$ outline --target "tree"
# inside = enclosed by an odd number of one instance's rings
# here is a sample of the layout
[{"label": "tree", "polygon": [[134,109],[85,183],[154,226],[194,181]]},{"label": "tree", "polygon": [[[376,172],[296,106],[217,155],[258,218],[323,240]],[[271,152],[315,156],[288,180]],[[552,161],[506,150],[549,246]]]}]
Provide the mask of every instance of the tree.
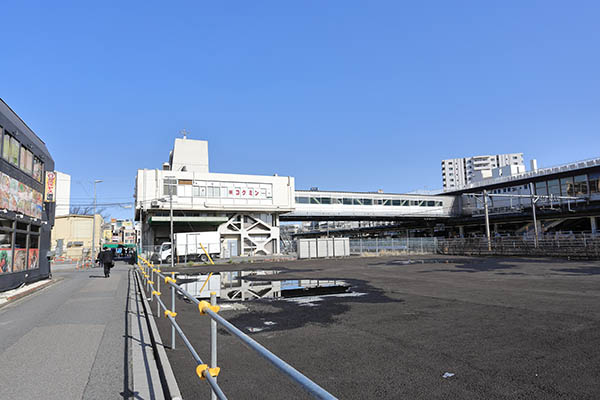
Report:
[{"label": "tree", "polygon": [[[76,206],[70,206],[70,214],[79,215],[90,215],[90,216],[94,214],[94,206],[82,206],[78,205]],[[99,214],[105,221],[110,219],[110,215],[106,207],[96,207],[96,214]]]}]

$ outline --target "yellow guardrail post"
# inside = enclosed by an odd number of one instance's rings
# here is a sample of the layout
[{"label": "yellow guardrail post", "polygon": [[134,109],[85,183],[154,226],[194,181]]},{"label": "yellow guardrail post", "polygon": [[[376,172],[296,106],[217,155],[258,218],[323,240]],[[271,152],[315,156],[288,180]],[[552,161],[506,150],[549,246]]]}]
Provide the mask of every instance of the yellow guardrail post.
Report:
[{"label": "yellow guardrail post", "polygon": [[[211,369],[215,370],[218,368],[217,365],[217,324],[215,320],[211,319]],[[216,299],[216,292],[211,292],[210,294],[211,306],[215,307],[217,306]],[[216,393],[211,390],[211,400],[216,400],[217,398]],[[215,382],[217,381],[217,377],[214,375]],[[218,370],[216,374],[218,376]]]},{"label": "yellow guardrail post", "polygon": [[201,294],[204,289],[208,283],[210,279],[213,274],[211,271],[208,276],[201,288],[199,292]]},{"label": "yellow guardrail post", "polygon": [[[158,271],[157,274],[157,289],[156,289],[158,293],[157,297],[161,295],[160,294],[160,276],[158,276]],[[157,298],[157,312],[157,316],[160,315],[160,303]]]},{"label": "yellow guardrail post", "polygon": [[214,265],[214,263],[210,255],[204,247],[201,242],[199,242],[203,250],[207,256],[211,264]]},{"label": "yellow guardrail post", "polygon": [[[171,287],[171,302],[172,308],[171,306],[172,311],[175,311],[175,288],[172,284]],[[172,349],[175,349],[175,327],[172,325],[171,335]],[[171,278],[165,278],[165,282],[168,283],[168,279],[170,279],[174,284],[175,282],[175,272],[171,272]]]}]

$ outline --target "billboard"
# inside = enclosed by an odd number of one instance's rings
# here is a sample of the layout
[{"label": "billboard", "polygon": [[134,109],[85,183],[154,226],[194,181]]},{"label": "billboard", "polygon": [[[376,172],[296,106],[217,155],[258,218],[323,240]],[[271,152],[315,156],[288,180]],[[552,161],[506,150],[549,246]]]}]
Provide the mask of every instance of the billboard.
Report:
[{"label": "billboard", "polygon": [[35,190],[4,173],[0,173],[0,207],[12,211],[24,214],[32,217],[42,219],[43,197],[41,193]]},{"label": "billboard", "polygon": [[44,200],[47,202],[55,202],[56,190],[56,173],[51,171],[47,171],[46,173],[45,188],[45,195]]}]

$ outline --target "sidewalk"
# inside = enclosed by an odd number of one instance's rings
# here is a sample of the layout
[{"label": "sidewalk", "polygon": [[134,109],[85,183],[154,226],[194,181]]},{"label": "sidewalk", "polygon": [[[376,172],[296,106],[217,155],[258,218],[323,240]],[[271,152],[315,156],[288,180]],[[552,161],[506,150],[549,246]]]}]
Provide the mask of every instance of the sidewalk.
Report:
[{"label": "sidewalk", "polygon": [[[53,277],[62,281],[0,308],[0,399],[22,398],[27,399],[78,399],[161,398],[152,394],[140,396],[145,390],[134,390],[133,376],[155,376],[156,366],[152,357],[146,357],[145,365],[136,365],[134,370],[132,353],[131,326],[134,319],[137,326],[143,325],[136,313],[136,306],[130,302],[134,282],[130,266],[118,262],[109,279],[105,279],[100,269],[61,271],[54,272]],[[149,384],[160,388],[160,382],[135,382],[142,387]],[[147,349],[149,344],[136,338],[139,347]]]}]

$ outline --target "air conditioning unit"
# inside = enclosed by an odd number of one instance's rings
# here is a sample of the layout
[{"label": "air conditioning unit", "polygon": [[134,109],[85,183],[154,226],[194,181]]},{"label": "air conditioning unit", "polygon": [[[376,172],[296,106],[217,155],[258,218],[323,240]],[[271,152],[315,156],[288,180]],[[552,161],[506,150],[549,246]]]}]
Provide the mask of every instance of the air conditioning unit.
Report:
[{"label": "air conditioning unit", "polygon": [[151,207],[159,207],[159,203],[160,204],[157,200],[153,200],[151,203]]}]

